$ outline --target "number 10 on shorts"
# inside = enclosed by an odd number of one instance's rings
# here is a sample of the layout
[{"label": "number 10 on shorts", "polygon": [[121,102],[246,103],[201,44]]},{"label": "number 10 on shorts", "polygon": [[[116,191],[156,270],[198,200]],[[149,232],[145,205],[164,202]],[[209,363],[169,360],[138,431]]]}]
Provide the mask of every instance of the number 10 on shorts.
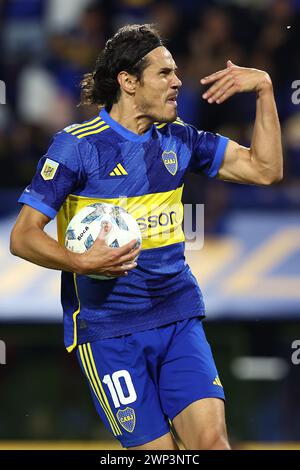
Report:
[{"label": "number 10 on shorts", "polygon": [[[130,374],[127,370],[121,370],[114,372],[111,376],[108,374],[103,377],[103,383],[107,385],[113,401],[115,408],[119,408],[122,405],[127,405],[136,401],[137,396]],[[124,380],[127,391],[126,397],[121,385],[120,379]]]}]

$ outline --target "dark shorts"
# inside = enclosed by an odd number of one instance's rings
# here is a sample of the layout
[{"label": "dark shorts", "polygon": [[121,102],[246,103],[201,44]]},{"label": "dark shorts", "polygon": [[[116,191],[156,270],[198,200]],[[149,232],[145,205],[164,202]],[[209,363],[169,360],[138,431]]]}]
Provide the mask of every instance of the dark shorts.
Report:
[{"label": "dark shorts", "polygon": [[224,394],[209,344],[206,339],[201,320],[196,317],[157,328],[120,337],[95,341],[78,346],[77,355],[82,369],[88,380],[96,408],[105,425],[121,443],[125,447],[137,446],[156,439],[170,431],[169,421],[190,404],[199,399],[213,397],[224,399]]}]

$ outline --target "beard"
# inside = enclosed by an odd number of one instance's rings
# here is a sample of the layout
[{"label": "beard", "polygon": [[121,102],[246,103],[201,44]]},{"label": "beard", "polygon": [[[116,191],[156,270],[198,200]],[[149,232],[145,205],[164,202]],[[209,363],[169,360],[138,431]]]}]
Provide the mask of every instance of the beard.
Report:
[{"label": "beard", "polygon": [[175,107],[172,111],[170,108],[169,112],[166,111],[162,109],[163,110],[155,109],[153,106],[153,102],[149,102],[148,98],[144,99],[140,106],[142,113],[154,122],[169,123],[173,122],[177,117],[177,107]]},{"label": "beard", "polygon": [[149,111],[149,118],[150,116],[152,120],[153,118],[153,122],[170,123],[174,121],[177,117],[177,110],[175,107],[173,112],[169,111],[171,112],[167,113],[162,111],[160,113],[159,111],[151,113],[151,115]]},{"label": "beard", "polygon": [[159,122],[170,123],[177,119],[177,113],[176,109],[171,117],[170,113],[168,116],[162,114],[155,120]]}]

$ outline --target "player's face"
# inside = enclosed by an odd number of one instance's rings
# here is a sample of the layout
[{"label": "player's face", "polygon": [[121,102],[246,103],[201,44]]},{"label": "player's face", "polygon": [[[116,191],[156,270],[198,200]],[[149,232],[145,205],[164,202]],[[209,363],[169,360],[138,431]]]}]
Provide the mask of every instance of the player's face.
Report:
[{"label": "player's face", "polygon": [[176,65],[170,52],[164,47],[159,47],[148,53],[149,64],[144,71],[141,82],[138,82],[135,96],[138,109],[143,115],[154,121],[167,122],[171,122],[177,118],[177,95],[182,84],[176,74]]}]

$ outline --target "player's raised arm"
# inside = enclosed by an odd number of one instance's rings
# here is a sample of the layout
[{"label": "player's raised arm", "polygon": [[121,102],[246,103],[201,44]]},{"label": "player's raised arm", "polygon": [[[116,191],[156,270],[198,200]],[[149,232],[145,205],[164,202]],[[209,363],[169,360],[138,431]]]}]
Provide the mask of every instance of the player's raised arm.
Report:
[{"label": "player's raised arm", "polygon": [[228,143],[223,162],[218,173],[218,178],[235,182],[262,185],[268,185],[280,181],[283,176],[283,162],[280,125],[278,117],[271,79],[266,72],[251,68],[238,67],[228,60],[227,68],[202,79],[201,83],[209,87],[202,97],[209,102],[220,104],[236,93],[243,92],[256,92],[256,116],[250,149],[246,148],[231,140]]},{"label": "player's raised arm", "polygon": [[132,241],[120,248],[111,248],[106,246],[104,237],[97,239],[91,249],[86,252],[81,254],[72,252],[63,247],[54,239],[44,232],[44,228],[51,219],[47,216],[35,209],[27,205],[24,205],[15,224],[11,234],[10,245],[11,253],[33,263],[47,268],[82,274],[100,274],[116,276],[126,275],[126,272],[136,267],[135,259],[141,248],[134,248],[136,241]]}]

